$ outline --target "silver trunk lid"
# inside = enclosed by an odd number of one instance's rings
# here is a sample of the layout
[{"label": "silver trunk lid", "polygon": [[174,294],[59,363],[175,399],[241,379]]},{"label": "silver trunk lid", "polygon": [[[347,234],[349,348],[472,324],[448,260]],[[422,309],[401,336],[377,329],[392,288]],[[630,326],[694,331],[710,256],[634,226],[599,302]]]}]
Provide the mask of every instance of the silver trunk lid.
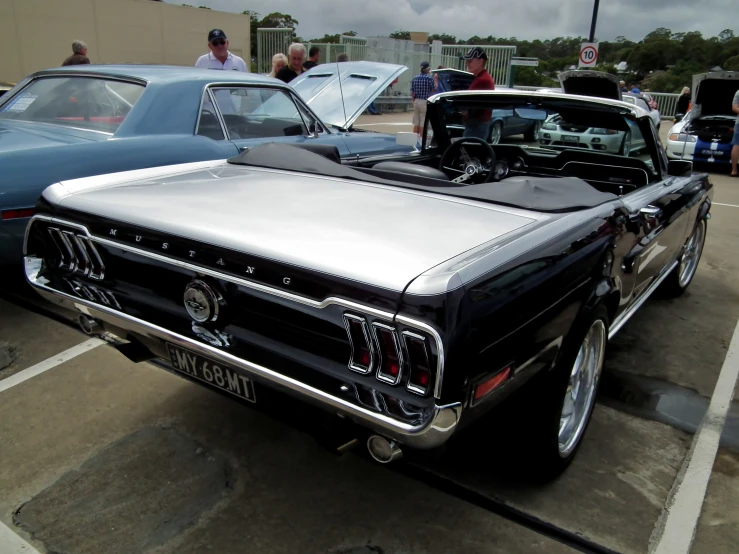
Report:
[{"label": "silver trunk lid", "polygon": [[538,214],[498,206],[395,187],[317,176],[311,176],[221,163],[207,168],[176,172],[175,165],[170,173],[125,180],[114,175],[85,179],[82,187],[75,181],[60,184],[69,194],[57,198],[58,204],[67,208],[240,252],[248,253],[399,292],[417,276],[451,258],[537,221]]},{"label": "silver trunk lid", "polygon": [[303,73],[289,83],[323,122],[346,129],[350,127],[375,98],[390,85],[394,79],[407,70],[407,66],[365,61],[320,64]]}]

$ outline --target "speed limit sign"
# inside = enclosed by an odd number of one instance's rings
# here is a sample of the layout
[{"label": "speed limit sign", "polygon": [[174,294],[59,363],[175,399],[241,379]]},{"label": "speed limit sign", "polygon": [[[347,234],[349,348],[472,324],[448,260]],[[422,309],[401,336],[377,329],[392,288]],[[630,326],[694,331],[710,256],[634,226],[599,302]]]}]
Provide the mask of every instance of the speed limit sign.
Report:
[{"label": "speed limit sign", "polygon": [[582,43],[580,51],[579,59],[579,63],[578,67],[595,67],[596,65],[598,54],[598,43]]}]

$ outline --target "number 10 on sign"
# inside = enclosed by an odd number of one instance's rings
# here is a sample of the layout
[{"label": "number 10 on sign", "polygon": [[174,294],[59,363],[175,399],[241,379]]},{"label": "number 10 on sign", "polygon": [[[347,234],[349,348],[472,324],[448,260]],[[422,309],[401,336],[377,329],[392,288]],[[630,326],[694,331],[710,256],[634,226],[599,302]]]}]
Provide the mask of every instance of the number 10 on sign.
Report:
[{"label": "number 10 on sign", "polygon": [[579,59],[579,63],[578,67],[595,67],[597,62],[598,54],[598,43],[582,43],[580,51]]}]

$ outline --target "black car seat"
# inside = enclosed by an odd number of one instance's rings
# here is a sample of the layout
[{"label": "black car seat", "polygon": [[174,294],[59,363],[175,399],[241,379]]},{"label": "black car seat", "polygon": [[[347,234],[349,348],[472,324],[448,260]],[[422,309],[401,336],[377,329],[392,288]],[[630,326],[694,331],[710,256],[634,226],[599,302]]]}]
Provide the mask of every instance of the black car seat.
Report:
[{"label": "black car seat", "polygon": [[372,168],[375,169],[393,172],[440,180],[449,180],[449,177],[442,171],[436,168],[404,162],[394,161],[386,161],[375,164]]}]

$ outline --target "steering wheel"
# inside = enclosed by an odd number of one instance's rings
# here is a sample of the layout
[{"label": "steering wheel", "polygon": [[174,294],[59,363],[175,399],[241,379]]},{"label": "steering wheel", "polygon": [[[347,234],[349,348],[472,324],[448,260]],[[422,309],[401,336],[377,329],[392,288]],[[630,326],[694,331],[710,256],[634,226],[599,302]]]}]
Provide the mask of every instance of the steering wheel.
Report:
[{"label": "steering wheel", "polygon": [[[496,158],[494,151],[489,143],[483,139],[475,137],[466,137],[451,143],[444,152],[441,157],[438,169],[447,173],[452,172],[460,175],[450,180],[453,182],[460,183],[480,184],[493,181]],[[477,157],[471,157],[464,148],[464,144],[478,144],[484,146],[486,150],[486,158],[490,159],[489,169],[485,169],[482,162]],[[454,165],[458,167],[451,167]]]}]

